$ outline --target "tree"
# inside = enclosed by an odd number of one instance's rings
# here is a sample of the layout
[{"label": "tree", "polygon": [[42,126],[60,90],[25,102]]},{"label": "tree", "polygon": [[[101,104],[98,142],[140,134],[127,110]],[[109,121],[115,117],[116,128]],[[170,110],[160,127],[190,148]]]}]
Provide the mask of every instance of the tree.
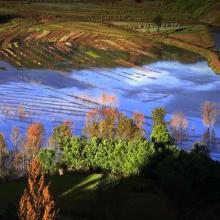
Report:
[{"label": "tree", "polygon": [[12,130],[11,136],[11,140],[14,145],[14,151],[16,152],[18,150],[18,146],[20,138],[20,129],[16,127],[15,126]]},{"label": "tree", "polygon": [[27,166],[32,160],[32,159],[36,157],[41,147],[43,140],[44,128],[42,124],[40,123],[34,123],[28,126],[30,127],[27,128],[26,137],[24,143],[24,157],[26,158]]},{"label": "tree", "polygon": [[54,149],[47,149],[43,148],[45,149],[41,149],[38,155],[38,159],[42,168],[42,171],[47,174],[54,174],[58,169],[58,165],[56,164],[58,164],[56,160],[56,150]]},{"label": "tree", "polygon": [[143,123],[144,125],[144,115],[140,113],[134,113],[133,118],[129,119],[125,114],[121,113],[116,109],[109,107],[104,107],[100,108],[97,108],[92,110],[86,114],[86,126],[84,129],[86,136],[91,137],[95,137],[111,139],[115,138],[126,139],[130,140],[133,139],[139,139],[143,138],[144,134]]},{"label": "tree", "polygon": [[32,158],[32,159],[36,156],[38,152],[41,147],[43,140],[44,127],[43,126],[41,123],[34,123],[30,125],[27,130],[25,142],[25,146],[26,150],[28,153]]},{"label": "tree", "polygon": [[210,144],[215,145],[215,133],[214,128],[217,118],[219,114],[219,109],[218,109],[216,104],[209,101],[205,101],[202,105],[201,110],[202,108],[202,114],[203,124],[208,127],[207,130],[203,136],[204,142],[208,145],[206,146],[210,147]]},{"label": "tree", "polygon": [[116,128],[116,138],[126,140],[135,140],[133,139],[139,140],[143,138],[144,136],[144,130],[142,126],[142,122],[136,121],[136,124],[135,121],[133,119],[129,119],[128,117],[123,114],[120,114],[120,115],[117,127]]},{"label": "tree", "polygon": [[18,148],[21,143],[20,130],[19,128],[15,127],[12,130],[11,137],[11,141],[14,145],[13,154],[13,167],[15,171],[19,170],[19,166],[21,163],[22,157],[21,153],[20,153]]},{"label": "tree", "polygon": [[162,125],[166,125],[165,118],[166,114],[166,110],[163,108],[157,108],[153,110],[152,114],[153,126]]},{"label": "tree", "polygon": [[55,148],[59,147],[60,143],[63,139],[63,138],[67,137],[71,137],[73,134],[73,130],[72,132],[73,128],[72,130],[73,125],[72,121],[68,120],[67,120],[62,123],[62,124],[55,128],[53,130],[52,136],[50,138],[49,143],[50,147]]},{"label": "tree", "polygon": [[163,19],[161,15],[157,15],[153,20],[153,22],[157,25],[158,29],[157,31],[159,32],[159,30],[162,24]]},{"label": "tree", "polygon": [[144,114],[137,112],[133,112],[133,118],[132,118],[135,123],[136,124],[138,128],[143,129],[145,117]]},{"label": "tree", "polygon": [[195,142],[192,147],[192,152],[196,154],[200,154],[209,155],[209,149],[206,144],[198,142]]},{"label": "tree", "polygon": [[170,124],[174,139],[178,142],[181,142],[185,140],[187,136],[187,131],[189,123],[187,119],[185,118],[184,114],[180,112],[177,112],[172,116]]},{"label": "tree", "polygon": [[4,138],[4,136],[1,132],[0,135],[0,177],[5,177],[6,173],[6,159],[8,155],[8,152],[6,144]]},{"label": "tree", "polygon": [[34,159],[31,164],[29,168],[28,185],[24,191],[24,193],[20,201],[20,206],[18,211],[18,215],[21,220],[55,220],[56,216],[57,216],[57,212],[55,208],[55,203],[51,195],[50,196],[49,186],[45,184],[44,176],[42,175],[41,174],[40,164],[38,160]]},{"label": "tree", "polygon": [[155,126],[154,126],[152,131],[151,138],[152,143],[163,146],[166,145],[171,145],[173,144],[173,140],[170,134],[169,133],[167,128],[166,125],[160,124]]},{"label": "tree", "polygon": [[119,113],[116,109],[109,107],[103,107],[101,108],[97,108],[93,109],[89,112],[86,115],[86,125],[84,129],[86,136],[91,137],[97,137],[110,138],[114,138],[115,134],[115,127],[117,123],[119,115]]},{"label": "tree", "polygon": [[149,146],[148,142],[145,140],[129,140],[115,139],[117,140],[109,139],[102,139],[95,137],[88,140],[84,138],[73,137],[71,138],[66,138],[64,142],[64,146],[62,147],[64,155],[63,160],[68,168],[72,168],[77,170],[98,169],[116,174],[121,174],[126,176],[131,175],[135,175],[139,173],[147,161],[147,157],[150,153],[147,156],[147,153]]},{"label": "tree", "polygon": [[219,113],[218,108],[217,110],[216,104],[208,101],[205,101],[202,105],[201,110],[202,108],[202,117],[204,125],[208,127],[210,129],[211,126],[212,128],[213,129],[216,122],[217,117]]}]

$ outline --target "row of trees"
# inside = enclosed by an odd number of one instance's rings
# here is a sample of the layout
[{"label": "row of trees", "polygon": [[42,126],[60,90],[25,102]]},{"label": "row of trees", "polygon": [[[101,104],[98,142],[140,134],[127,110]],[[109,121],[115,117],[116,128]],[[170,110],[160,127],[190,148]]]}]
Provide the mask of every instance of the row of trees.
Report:
[{"label": "row of trees", "polygon": [[[90,139],[94,137],[101,139],[142,140],[146,140],[146,134],[144,129],[145,121],[145,116],[139,112],[134,112],[131,118],[120,112],[115,107],[100,107],[92,110],[86,114],[86,121],[83,133],[86,139]],[[25,137],[22,137],[19,127],[12,128],[11,141],[13,144],[13,150],[9,152],[4,139],[4,135],[0,133],[0,176],[3,177],[8,175],[25,174],[28,166],[32,160],[39,152],[44,142],[44,126],[40,123],[34,123],[29,125],[26,131]],[[165,120],[166,116],[166,110],[163,108],[157,108],[152,113],[153,129],[152,131],[151,140],[158,143],[161,142],[169,144],[178,144],[188,139],[189,126],[189,122],[186,118],[183,113],[178,112],[173,114],[169,123]],[[202,104],[201,111],[202,120],[207,129],[204,140],[204,145],[208,147],[213,141],[214,133],[214,129],[219,113],[219,107],[217,104],[207,101]],[[51,149],[60,150],[60,145],[65,138],[72,138],[73,134],[73,123],[70,121],[64,121],[60,126],[54,128],[53,132],[47,143],[47,148]],[[103,96],[101,101],[105,104],[108,97]],[[53,151],[43,152],[52,156]],[[111,102],[115,102],[116,100],[111,98]],[[48,158],[50,156],[46,155],[44,156]],[[56,169],[55,164],[53,169]]]},{"label": "row of trees", "polygon": [[105,139],[93,138],[88,140],[84,138],[70,137],[72,138],[65,138],[62,143],[60,150],[50,149],[42,149],[38,156],[45,173],[52,173],[56,172],[60,168],[65,167],[69,169],[80,170],[99,170],[127,176],[132,175],[139,174],[142,168],[146,162],[147,155],[150,156],[150,151],[152,151],[150,144],[145,140],[121,140]]}]

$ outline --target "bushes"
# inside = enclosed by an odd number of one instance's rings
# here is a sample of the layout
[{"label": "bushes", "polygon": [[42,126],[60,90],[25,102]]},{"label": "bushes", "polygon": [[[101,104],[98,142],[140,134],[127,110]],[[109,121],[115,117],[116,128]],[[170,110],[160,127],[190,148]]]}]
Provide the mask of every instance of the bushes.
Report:
[{"label": "bushes", "polygon": [[[130,175],[134,175],[140,173],[141,168],[145,165],[147,161],[147,157],[153,153],[154,151],[148,143],[147,141],[133,140],[130,141],[126,140],[120,140],[104,139],[94,138],[87,140],[82,138],[72,137],[70,138],[65,138],[63,142],[62,150],[63,154],[63,162],[68,168],[72,168],[77,170],[86,169],[100,169],[103,171],[110,172],[116,174],[121,174],[126,176]],[[42,149],[39,155],[40,160],[44,169],[48,172],[55,169],[55,157],[54,150],[50,150]]]},{"label": "bushes", "polygon": [[148,142],[135,140],[131,141],[121,140],[103,139],[93,138],[90,140],[81,139],[77,138],[71,138],[66,141],[64,148],[64,157],[67,162],[67,166],[71,165],[73,168],[78,169],[84,167],[95,169],[99,169],[110,172],[114,173],[118,173],[128,175],[139,174],[141,167],[145,164],[145,160],[147,153]]},{"label": "bushes", "polygon": [[38,158],[42,167],[43,171],[47,174],[51,174],[56,172],[58,168],[58,165],[56,161],[56,153],[55,149],[41,149],[40,153],[38,154]]},{"label": "bushes", "polygon": [[159,124],[157,125],[155,125],[152,131],[151,137],[151,141],[155,144],[162,145],[170,145],[174,143],[174,141],[170,135],[166,126],[167,125]]},{"label": "bushes", "polygon": [[87,143],[86,139],[73,137],[71,138],[65,138],[63,143],[62,150],[64,155],[63,156],[63,161],[66,166],[70,168],[73,168],[77,170],[86,168],[87,166],[88,168],[88,164],[86,156]]}]

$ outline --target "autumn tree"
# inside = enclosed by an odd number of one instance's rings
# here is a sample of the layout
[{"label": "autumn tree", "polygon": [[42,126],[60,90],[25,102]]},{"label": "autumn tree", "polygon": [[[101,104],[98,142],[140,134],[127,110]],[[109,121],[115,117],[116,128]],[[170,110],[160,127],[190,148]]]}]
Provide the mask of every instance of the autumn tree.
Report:
[{"label": "autumn tree", "polygon": [[211,128],[213,129],[215,125],[219,112],[217,108],[216,104],[208,101],[205,101],[202,105],[201,110],[202,108],[202,117],[204,125],[208,127],[209,129]]},{"label": "autumn tree", "polygon": [[48,146],[50,147],[48,148],[55,148],[59,147],[60,142],[66,137],[71,137],[73,134],[73,122],[69,120],[65,120],[64,122],[57,127],[53,129],[53,131],[52,135],[49,140]]},{"label": "autumn tree", "polygon": [[209,148],[211,143],[213,146],[215,143],[215,133],[214,128],[217,118],[219,114],[219,109],[218,109],[216,104],[209,101],[205,101],[202,105],[201,110],[202,108],[202,114],[203,124],[208,127],[207,131],[205,131],[203,138],[206,144],[207,144]]},{"label": "autumn tree", "polygon": [[6,173],[6,161],[8,154],[8,152],[6,144],[4,138],[4,136],[1,132],[0,135],[0,177],[5,177]]},{"label": "autumn tree", "polygon": [[116,109],[108,107],[103,107],[101,108],[97,108],[93,109],[89,112],[87,112],[86,117],[86,125],[84,129],[85,134],[89,137],[98,137],[109,138],[113,138],[115,133],[115,126],[117,122],[119,113]]},{"label": "autumn tree", "polygon": [[117,138],[125,139],[129,140],[134,139],[139,139],[143,138],[144,134],[143,124],[144,120],[144,116],[140,113],[138,113],[134,114],[132,119],[130,119],[124,114],[119,112],[117,109],[109,107],[103,107],[101,108],[97,108],[92,110],[86,114],[86,126],[84,129],[86,136],[91,137],[97,137],[110,139]]},{"label": "autumn tree", "polygon": [[189,123],[187,119],[185,118],[184,114],[180,112],[176,112],[172,117],[170,123],[170,124],[174,139],[178,142],[182,142],[182,141],[186,140],[187,136],[187,131]]},{"label": "autumn tree", "polygon": [[143,129],[145,117],[143,113],[137,112],[133,112],[133,117],[132,118],[134,122],[137,126],[138,128]]},{"label": "autumn tree", "polygon": [[104,93],[99,97],[99,103],[103,105],[108,106],[113,108],[117,106],[118,100],[117,96],[112,95],[108,95]]},{"label": "autumn tree", "polygon": [[135,122],[133,119],[129,119],[128,117],[123,114],[120,114],[119,120],[118,123],[116,130],[116,137],[120,139],[129,140],[135,140],[133,139],[139,140],[143,138],[144,136],[144,131],[143,127],[142,122],[138,121],[137,120],[135,124]]},{"label": "autumn tree", "polygon": [[41,173],[40,162],[39,164],[38,160],[34,159],[30,165],[29,170],[28,181],[28,185],[24,191],[24,193],[22,197],[21,196],[20,204],[18,212],[18,215],[21,220],[55,220],[57,213],[56,209],[55,208],[55,203],[51,195],[50,196],[49,186],[45,184],[44,174],[43,176]]},{"label": "autumn tree", "polygon": [[43,141],[44,129],[43,125],[40,123],[32,123],[27,129],[26,136],[24,144],[24,151],[25,161],[27,164],[28,165],[33,158],[36,157],[36,156],[40,149]]}]

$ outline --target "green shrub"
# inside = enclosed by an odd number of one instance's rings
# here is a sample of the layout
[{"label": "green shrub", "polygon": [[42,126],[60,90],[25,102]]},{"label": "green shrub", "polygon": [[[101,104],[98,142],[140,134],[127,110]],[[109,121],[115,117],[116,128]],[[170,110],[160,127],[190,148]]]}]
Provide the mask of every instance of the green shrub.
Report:
[{"label": "green shrub", "polygon": [[48,174],[52,174],[56,172],[58,168],[58,164],[56,160],[56,153],[55,149],[41,149],[38,155],[38,158],[39,160],[44,173]]},{"label": "green shrub", "polygon": [[119,140],[105,139],[93,138],[89,140],[73,137],[65,139],[64,144],[62,147],[64,155],[64,161],[67,166],[76,169],[88,168],[95,169],[101,169],[101,170],[117,174],[130,175],[138,174],[147,161],[146,159],[148,150],[151,151],[153,150],[149,148],[149,145],[147,141],[134,140],[129,141],[127,140]]},{"label": "green shrub", "polygon": [[63,154],[64,154],[63,159],[64,164],[68,167],[71,168],[78,169],[76,170],[87,168],[88,166],[86,155],[86,149],[87,143],[86,139],[74,137],[70,137],[72,138],[65,138],[62,146]]},{"label": "green shrub", "polygon": [[166,125],[163,124],[159,124],[154,126],[152,131],[151,138],[152,143],[160,145],[171,145],[175,142],[174,141],[169,133]]}]

